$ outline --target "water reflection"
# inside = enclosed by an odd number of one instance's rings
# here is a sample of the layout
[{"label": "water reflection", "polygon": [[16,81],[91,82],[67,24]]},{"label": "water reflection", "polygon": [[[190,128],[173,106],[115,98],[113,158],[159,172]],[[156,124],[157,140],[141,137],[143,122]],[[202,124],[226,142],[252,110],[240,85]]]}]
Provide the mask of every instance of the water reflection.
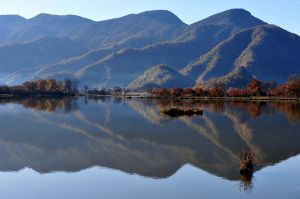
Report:
[{"label": "water reflection", "polygon": [[11,103],[19,104],[26,108],[32,108],[37,110],[38,111],[44,111],[53,112],[59,109],[62,110],[67,113],[74,110],[78,109],[78,103],[77,105],[78,98],[76,97],[61,97],[57,96],[59,97],[29,97],[9,98],[0,98],[0,105],[3,105]]},{"label": "water reflection", "polygon": [[251,193],[254,189],[254,184],[253,173],[250,173],[246,174],[240,174],[240,182],[239,187],[240,191],[248,193]]},{"label": "water reflection", "polygon": [[241,154],[240,159],[240,181],[241,181],[240,185],[240,189],[244,191],[249,193],[253,190],[254,186],[253,179],[253,174],[255,170],[255,157],[253,153],[249,151],[245,151]]},{"label": "water reflection", "polygon": [[[57,171],[73,172],[95,166],[112,168],[128,173],[135,173],[146,177],[159,178],[166,178],[172,175],[185,164],[189,164],[204,170],[214,175],[230,180],[240,180],[244,190],[249,191],[253,189],[252,175],[239,175],[240,153],[244,151],[252,151],[256,158],[256,169],[259,170],[265,167],[282,161],[299,154],[300,150],[300,113],[300,106],[296,103],[277,102],[273,103],[259,102],[246,102],[180,101],[112,98],[59,98],[55,99],[41,98],[37,99],[0,99],[0,119],[1,123],[0,138],[0,171],[16,171],[26,167],[30,167],[41,173]],[[160,108],[181,107],[202,109],[204,112],[202,116],[171,118],[160,113]]]}]

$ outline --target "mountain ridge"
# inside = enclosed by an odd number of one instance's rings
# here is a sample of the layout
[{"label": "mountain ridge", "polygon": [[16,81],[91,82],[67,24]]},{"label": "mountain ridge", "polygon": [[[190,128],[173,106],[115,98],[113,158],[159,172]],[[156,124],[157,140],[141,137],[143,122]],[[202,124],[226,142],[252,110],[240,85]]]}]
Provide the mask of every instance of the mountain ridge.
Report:
[{"label": "mountain ridge", "polygon": [[[0,74],[6,75],[6,78],[0,78],[4,82],[12,85],[22,83],[23,81],[48,77],[54,77],[64,78],[62,76],[78,78],[83,86],[87,85],[92,88],[111,87],[117,86],[128,87],[133,81],[137,86],[146,83],[137,81],[149,78],[144,76],[153,75],[149,70],[161,65],[171,66],[176,72],[168,70],[169,74],[173,74],[177,77],[183,75],[186,80],[181,87],[189,85],[193,82],[194,86],[204,85],[208,86],[218,82],[227,82],[228,86],[233,85],[243,87],[249,79],[256,78],[265,81],[275,80],[282,84],[290,74],[299,74],[299,36],[288,32],[276,26],[268,24],[252,15],[249,11],[242,9],[232,9],[216,14],[189,25],[184,23],[172,12],[165,10],[154,10],[98,22],[73,15],[60,16],[47,14],[40,14],[30,19],[26,19],[16,16],[8,17],[21,22],[12,23],[0,29],[0,51],[6,40],[29,45],[39,39],[49,37],[66,38],[75,42],[85,50],[79,55],[58,60],[50,60],[44,63],[33,65],[23,64],[18,70],[3,74],[4,68],[0,65]],[[172,85],[171,82],[165,82],[165,85]],[[153,82],[160,82],[159,78]],[[26,23],[32,25],[27,27]]]}]

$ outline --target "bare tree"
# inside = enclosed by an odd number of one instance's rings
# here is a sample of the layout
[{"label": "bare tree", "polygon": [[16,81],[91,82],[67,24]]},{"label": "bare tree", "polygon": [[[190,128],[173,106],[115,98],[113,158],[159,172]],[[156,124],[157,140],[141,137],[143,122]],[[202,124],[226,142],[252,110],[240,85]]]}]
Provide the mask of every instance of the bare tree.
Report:
[{"label": "bare tree", "polygon": [[87,85],[85,85],[84,88],[85,96],[87,94],[88,90],[89,89]]}]

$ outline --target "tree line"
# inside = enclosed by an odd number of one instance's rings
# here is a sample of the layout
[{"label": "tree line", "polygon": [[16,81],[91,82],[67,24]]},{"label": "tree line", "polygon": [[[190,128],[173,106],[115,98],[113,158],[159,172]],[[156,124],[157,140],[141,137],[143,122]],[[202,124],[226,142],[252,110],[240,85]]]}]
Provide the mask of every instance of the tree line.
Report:
[{"label": "tree line", "polygon": [[[254,78],[246,88],[231,88],[227,89],[222,85],[216,85],[210,88],[203,88],[199,87],[191,88],[159,88],[150,90],[150,93],[159,97],[246,97],[261,96],[284,97],[300,97],[300,77],[296,75],[292,75],[287,82],[279,86],[277,86],[276,82],[263,82]],[[66,79],[62,81],[58,81],[53,79],[42,79],[38,80],[25,82],[21,85],[15,86],[0,86],[0,94],[15,95],[21,96],[24,95],[76,95],[79,91],[79,81],[75,79]],[[117,87],[112,89],[103,89],[99,90],[97,89],[89,90],[85,87],[85,94],[110,95],[126,95],[130,90]]]},{"label": "tree line", "polygon": [[25,82],[21,85],[15,86],[0,86],[0,94],[15,95],[20,95],[18,96],[27,95],[50,95],[48,94],[57,95],[73,95],[78,93],[79,83],[79,81],[74,79],[66,79],[62,81],[57,81],[53,79],[39,79],[41,80],[29,81]]},{"label": "tree line", "polygon": [[231,88],[227,89],[222,85],[216,85],[210,88],[203,88],[199,87],[193,88],[169,88],[171,89],[162,88],[154,89],[150,91],[153,95],[161,97],[250,97],[259,96],[282,97],[300,97],[300,76],[292,75],[287,82],[279,86],[277,86],[276,82],[263,82],[259,80],[254,79],[248,84],[246,88]]}]

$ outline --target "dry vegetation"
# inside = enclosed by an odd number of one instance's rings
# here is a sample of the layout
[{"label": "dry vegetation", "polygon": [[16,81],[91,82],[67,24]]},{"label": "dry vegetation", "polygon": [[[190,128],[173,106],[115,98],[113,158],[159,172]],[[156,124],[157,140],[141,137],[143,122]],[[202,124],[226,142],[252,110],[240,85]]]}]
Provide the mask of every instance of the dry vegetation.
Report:
[{"label": "dry vegetation", "polygon": [[275,82],[268,83],[260,81],[255,79],[250,82],[247,87],[243,89],[239,88],[231,88],[227,89],[221,85],[216,85],[210,88],[203,88],[199,87],[195,88],[185,88],[183,89],[179,88],[175,88],[165,89],[167,88],[153,89],[151,92],[154,96],[159,97],[180,97],[184,98],[195,97],[236,97],[240,98],[255,97],[277,97],[296,98],[300,98],[300,77],[296,76],[289,77],[289,81],[282,85],[277,87]]},{"label": "dry vegetation", "polygon": [[47,79],[47,80],[42,79],[40,80],[32,81],[23,83],[22,85],[16,86],[0,86],[0,95],[5,96],[26,96],[31,95],[29,96],[36,95],[72,95],[77,93],[78,91],[79,81],[76,80],[66,79],[62,82],[51,79]]}]

